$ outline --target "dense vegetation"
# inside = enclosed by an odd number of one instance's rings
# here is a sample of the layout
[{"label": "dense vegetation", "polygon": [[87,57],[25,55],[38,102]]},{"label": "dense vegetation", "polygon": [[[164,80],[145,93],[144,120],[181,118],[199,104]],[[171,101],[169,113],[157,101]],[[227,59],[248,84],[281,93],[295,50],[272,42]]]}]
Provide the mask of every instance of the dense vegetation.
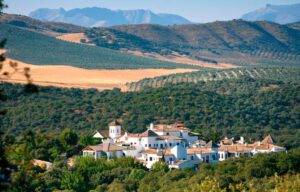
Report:
[{"label": "dense vegetation", "polygon": [[52,130],[58,131],[67,128],[81,132],[87,132],[91,133],[98,129],[107,129],[107,123],[116,118],[122,118],[124,128],[132,132],[140,132],[146,129],[146,124],[162,122],[171,123],[177,121],[182,121],[191,129],[202,133],[206,138],[213,135],[244,136],[249,139],[260,139],[267,134],[271,134],[282,145],[289,147],[300,146],[299,140],[300,132],[299,83],[284,82],[269,80],[263,80],[248,78],[206,82],[195,84],[182,84],[159,89],[151,89],[141,92],[133,92],[123,93],[117,90],[99,92],[95,90],[64,89],[40,87],[38,93],[29,95],[22,92],[24,88],[19,85],[1,84],[4,95],[9,95],[4,107],[8,111],[1,124],[5,127],[7,132],[16,133],[29,128],[36,130],[40,128],[45,132]]},{"label": "dense vegetation", "polygon": [[[217,192],[225,191],[232,192],[239,192],[246,191],[261,192],[274,190],[277,191],[298,191],[300,188],[300,149],[295,149],[285,153],[261,154],[251,158],[231,159],[214,165],[202,164],[195,170],[187,169],[170,171],[164,162],[159,162],[155,164],[151,170],[148,170],[136,160],[127,157],[108,161],[104,159],[95,160],[90,157],[75,157],[80,154],[81,145],[92,144],[93,139],[83,135],[79,136],[73,131],[66,129],[58,137],[54,136],[49,132],[47,134],[35,133],[31,131],[24,132],[21,136],[17,137],[7,135],[0,143],[6,143],[5,152],[6,156],[9,161],[9,167],[12,172],[10,181],[7,186],[7,191],[40,191],[45,192],[66,190],[72,192],[82,192],[92,190],[96,192],[119,192],[136,191],[140,192],[173,191],[177,192],[184,191]],[[47,160],[53,162],[53,167],[48,170],[42,165],[38,167],[33,166],[32,159],[38,159]],[[71,157],[76,161],[74,165],[66,165],[66,158]],[[68,151],[66,155],[61,155],[64,151]],[[87,143],[82,141],[90,141]]]},{"label": "dense vegetation", "polygon": [[62,41],[54,38],[14,26],[5,24],[0,24],[0,39],[6,38],[7,40],[6,49],[8,49],[7,56],[27,63],[39,65],[68,65],[85,68],[102,69],[125,69],[148,68],[200,68],[194,66],[174,63],[166,62],[148,58],[135,56],[108,49],[97,47],[84,45]]},{"label": "dense vegetation", "polygon": [[190,83],[197,83],[205,81],[218,81],[226,79],[237,79],[250,77],[251,78],[258,79],[275,80],[287,82],[292,82],[296,83],[300,81],[300,68],[280,68],[275,67],[271,68],[241,68],[235,69],[215,70],[209,69],[193,72],[175,74],[153,78],[144,79],[137,82],[127,83],[127,91],[139,91],[151,88],[159,88],[169,86],[173,84]]},{"label": "dense vegetation", "polygon": [[118,26],[109,28],[101,28],[88,30],[85,32],[88,36],[90,40],[99,46],[113,49],[138,50],[144,52],[154,52],[163,55],[170,55],[174,52],[189,56],[195,59],[203,61],[226,62],[247,65],[252,64],[277,65],[289,65],[298,66],[300,61],[300,31],[296,29],[297,24],[291,25],[283,25],[267,22],[250,22],[239,20],[222,22],[216,22],[204,24],[178,25],[165,27],[166,26],[150,25]]}]

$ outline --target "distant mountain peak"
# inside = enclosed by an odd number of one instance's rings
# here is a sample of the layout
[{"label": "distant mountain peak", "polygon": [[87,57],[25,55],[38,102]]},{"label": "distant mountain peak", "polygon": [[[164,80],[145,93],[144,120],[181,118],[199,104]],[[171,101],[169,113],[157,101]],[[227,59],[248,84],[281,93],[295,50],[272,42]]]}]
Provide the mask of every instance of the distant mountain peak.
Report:
[{"label": "distant mountain peak", "polygon": [[278,5],[266,4],[266,6],[257,10],[253,11],[242,16],[242,19],[249,21],[259,21],[264,20],[274,22],[281,24],[293,23],[296,22],[300,21],[300,4],[286,5]]},{"label": "distant mountain peak", "polygon": [[187,24],[192,22],[180,16],[173,14],[168,14],[164,13],[160,14],[156,14],[149,10],[138,9],[136,10],[111,10],[106,8],[94,7],[88,7],[86,8],[78,8],[66,11],[66,10],[62,8],[56,9],[48,9],[46,8],[38,9],[30,13],[29,17],[43,21],[51,21],[69,23],[81,26],[91,27],[104,26],[124,25],[137,24],[147,24],[145,23],[153,24],[166,25],[183,24]]}]

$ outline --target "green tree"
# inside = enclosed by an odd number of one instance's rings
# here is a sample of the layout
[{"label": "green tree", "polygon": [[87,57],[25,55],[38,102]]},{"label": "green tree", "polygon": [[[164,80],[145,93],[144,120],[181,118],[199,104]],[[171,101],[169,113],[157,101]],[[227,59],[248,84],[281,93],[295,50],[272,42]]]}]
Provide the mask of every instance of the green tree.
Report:
[{"label": "green tree", "polygon": [[126,187],[126,185],[119,180],[117,179],[115,179],[108,187],[108,192],[127,192]]},{"label": "green tree", "polygon": [[68,170],[64,170],[61,175],[61,186],[63,189],[67,189],[76,191],[78,192],[85,191],[86,183],[85,184],[84,179],[81,173],[76,172],[72,172]]},{"label": "green tree", "polygon": [[160,161],[157,161],[159,162],[154,163],[151,169],[152,171],[157,172],[161,172],[159,171],[164,172],[168,172],[169,170],[168,164],[164,162]]},{"label": "green tree", "polygon": [[77,134],[70,129],[69,128],[65,128],[67,129],[64,129],[62,133],[61,132],[59,139],[60,137],[60,140],[64,145],[66,148],[70,146],[76,145],[78,141],[78,137]]}]

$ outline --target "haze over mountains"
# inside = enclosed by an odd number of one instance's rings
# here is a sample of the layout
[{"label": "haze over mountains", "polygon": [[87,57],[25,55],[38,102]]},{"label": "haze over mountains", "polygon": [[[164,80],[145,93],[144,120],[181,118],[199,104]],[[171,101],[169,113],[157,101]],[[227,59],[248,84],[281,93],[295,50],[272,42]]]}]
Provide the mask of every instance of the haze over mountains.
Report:
[{"label": "haze over mountains", "polygon": [[262,8],[246,14],[242,16],[242,20],[253,21],[264,20],[274,22],[281,24],[284,24],[296,22],[300,21],[300,4],[288,5],[273,5],[267,4],[266,7]]},{"label": "haze over mountains", "polygon": [[62,8],[58,9],[49,9],[45,8],[36,10],[30,13],[29,16],[36,19],[43,21],[51,21],[68,23],[77,25],[81,26],[90,27],[108,26],[119,25],[142,24],[148,23],[151,24],[167,25],[182,24],[187,24],[192,22],[180,16],[172,14],[156,14],[149,10],[126,10],[128,11],[120,10],[112,10],[104,8],[92,7],[90,8],[74,9],[67,11]]}]

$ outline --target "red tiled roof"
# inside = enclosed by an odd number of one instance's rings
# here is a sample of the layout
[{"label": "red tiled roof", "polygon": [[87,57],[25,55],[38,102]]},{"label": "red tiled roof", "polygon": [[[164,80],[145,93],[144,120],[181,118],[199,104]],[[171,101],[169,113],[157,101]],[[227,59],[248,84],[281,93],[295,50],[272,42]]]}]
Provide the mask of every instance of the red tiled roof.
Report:
[{"label": "red tiled roof", "polygon": [[150,148],[150,149],[145,150],[140,153],[147,154],[155,154],[159,156],[162,156],[163,154],[166,155],[174,155],[172,154],[170,149],[160,150]]},{"label": "red tiled roof", "polygon": [[157,137],[158,136],[155,132],[151,130],[148,130],[143,133],[139,135],[141,136],[139,137]]},{"label": "red tiled roof", "polygon": [[257,150],[272,150],[273,148],[278,149],[286,149],[283,147],[278,146],[271,144],[262,144],[255,147]]},{"label": "red tiled roof", "polygon": [[176,132],[180,131],[185,130],[189,131],[190,129],[183,126],[185,125],[181,124],[170,124],[172,125],[158,124],[160,125],[155,125],[154,128],[155,131],[158,132]]},{"label": "red tiled roof", "polygon": [[210,154],[215,153],[215,151],[205,148],[188,148],[187,150],[187,154]]},{"label": "red tiled roof", "polygon": [[209,142],[203,147],[208,148],[218,148],[219,146],[215,143],[212,141]]},{"label": "red tiled roof", "polygon": [[242,145],[222,145],[219,149],[219,151],[223,151],[236,152],[251,152],[253,149],[253,147],[246,146]]},{"label": "red tiled roof", "polygon": [[123,150],[123,148],[117,145],[111,143],[105,142],[99,145],[93,146],[88,146],[83,149],[84,150],[93,151],[97,152],[102,151],[106,152],[119,151]]},{"label": "red tiled roof", "polygon": [[273,144],[274,142],[273,138],[269,135],[267,136],[266,136],[262,142],[262,143],[267,144]]}]

